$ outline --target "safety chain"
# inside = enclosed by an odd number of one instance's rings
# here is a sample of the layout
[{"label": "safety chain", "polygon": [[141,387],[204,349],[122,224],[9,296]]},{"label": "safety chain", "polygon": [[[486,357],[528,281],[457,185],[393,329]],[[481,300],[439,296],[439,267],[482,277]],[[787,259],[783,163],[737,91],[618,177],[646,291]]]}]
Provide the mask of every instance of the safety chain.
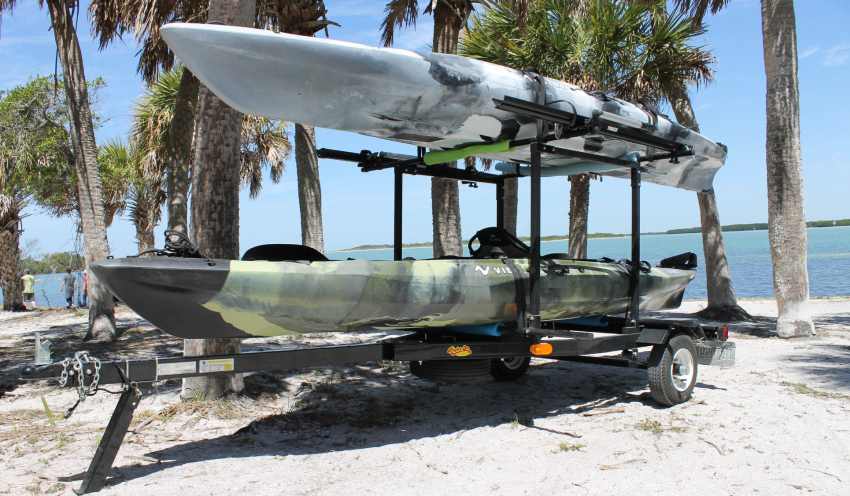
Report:
[{"label": "safety chain", "polygon": [[60,387],[66,387],[69,375],[68,372],[68,367],[70,364],[70,359],[66,357],[61,363],[63,367],[60,377],[59,382]]},{"label": "safety chain", "polygon": [[[78,403],[84,402],[86,396],[91,396],[96,393],[100,377],[101,363],[99,359],[90,356],[88,351],[80,351],[75,353],[74,359],[66,358],[61,362],[62,366],[62,371],[60,375],[59,382],[60,387],[65,387],[68,383],[70,375],[76,375],[76,388],[79,398]],[[86,372],[91,374],[92,379],[88,386],[85,383]],[[94,372],[92,374],[90,369],[86,369],[87,365],[93,367]]]}]

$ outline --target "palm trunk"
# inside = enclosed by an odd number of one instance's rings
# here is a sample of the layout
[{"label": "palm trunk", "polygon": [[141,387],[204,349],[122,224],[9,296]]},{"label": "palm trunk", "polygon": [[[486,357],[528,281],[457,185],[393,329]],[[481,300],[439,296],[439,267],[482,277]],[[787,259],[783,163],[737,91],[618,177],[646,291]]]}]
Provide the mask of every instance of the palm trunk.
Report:
[{"label": "palm trunk", "polygon": [[22,296],[23,286],[20,269],[20,251],[19,242],[20,236],[19,225],[21,220],[19,207],[21,202],[16,198],[0,193],[0,282],[2,287],[3,305],[3,311],[20,311],[25,310]]},{"label": "palm trunk", "polygon": [[[748,320],[752,318],[737,302],[725,251],[723,235],[714,189],[697,193],[699,205],[706,272],[707,307],[698,313],[703,318],[720,321],[735,321]],[[686,89],[680,86],[668,96],[678,123],[687,128],[699,132],[699,127]]]},{"label": "palm trunk", "polygon": [[589,203],[589,188],[591,177],[589,174],[574,175],[569,177],[570,185],[569,236],[569,257],[579,259],[587,258],[587,241],[588,225]]},{"label": "palm trunk", "polygon": [[184,68],[177,94],[170,126],[166,157],[168,217],[168,229],[188,233],[188,217],[187,213],[189,181],[189,168],[192,158],[192,141],[197,107],[200,82],[188,69]]},{"label": "palm trunk", "polygon": [[[244,115],[224,103],[205,86],[201,86],[199,92],[199,115],[194,137],[194,152],[192,182],[193,194],[191,205],[191,236],[201,252],[212,258],[237,260],[239,253],[239,209],[241,130]],[[244,389],[242,374],[188,378],[183,381],[183,398],[219,398],[229,391],[240,392]],[[253,26],[255,3],[236,0],[214,0],[210,3],[209,21],[222,21],[229,25],[240,26]],[[184,356],[237,353],[241,352],[241,340],[237,339],[184,340]]]},{"label": "palm trunk", "polygon": [[[432,178],[431,186],[433,236],[433,256],[437,258],[448,255],[453,256],[462,256],[463,252],[460,219],[459,192],[458,181],[440,178]],[[434,22],[433,45],[433,53],[457,54],[458,37],[461,28],[462,20],[449,2],[442,1],[436,3],[433,12]],[[441,164],[440,166],[456,167],[456,164]]]},{"label": "palm trunk", "polygon": [[[81,219],[84,236],[85,259],[87,265],[97,260],[107,258],[109,251],[102,198],[102,188],[97,159],[97,149],[88,98],[87,85],[79,43],[67,3],[60,0],[47,0],[57,47],[63,70],[66,99],[69,111],[71,138],[74,149],[74,159],[78,182],[78,190]],[[89,328],[84,339],[113,340],[116,333],[112,295],[93,273],[88,272],[89,299]]]},{"label": "palm trunk", "polygon": [[766,156],[768,196],[768,226],[773,266],[773,279],[779,315],[776,331],[780,337],[810,336],[816,334],[809,310],[809,288],[807,268],[807,234],[805,220],[799,114],[799,88],[797,74],[797,48],[794,6],[792,0],[762,0],[762,19],[765,67],[767,86],[766,98],[767,136]]},{"label": "palm trunk", "polygon": [[136,230],[136,236],[138,249],[139,253],[148,249],[155,248],[154,229],[155,225],[154,220],[154,212],[151,212],[149,207],[144,212],[144,216],[133,219]]},{"label": "palm trunk", "polygon": [[517,226],[518,191],[518,177],[504,180],[504,227],[507,231],[516,236]]},{"label": "palm trunk", "polygon": [[[570,185],[569,235],[568,257],[582,259],[587,257],[588,216],[589,212],[589,190],[591,177],[588,173],[569,177]],[[577,23],[586,13],[588,0],[574,0],[572,7],[571,18]]]},{"label": "palm trunk", "polygon": [[315,128],[311,126],[295,124],[295,146],[299,199],[301,219],[302,244],[324,253],[322,214],[321,188],[316,147]]}]

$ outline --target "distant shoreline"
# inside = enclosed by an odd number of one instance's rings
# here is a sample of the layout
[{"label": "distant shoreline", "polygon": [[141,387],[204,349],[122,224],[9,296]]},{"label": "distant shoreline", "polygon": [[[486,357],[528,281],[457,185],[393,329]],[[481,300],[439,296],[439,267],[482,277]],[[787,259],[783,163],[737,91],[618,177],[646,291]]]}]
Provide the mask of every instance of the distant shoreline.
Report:
[{"label": "distant shoreline", "polygon": [[[722,232],[759,231],[768,229],[768,223],[753,223],[751,224],[736,224],[721,226]],[[807,228],[832,227],[841,227],[850,226],[850,219],[843,219],[839,220],[811,221],[806,222]],[[357,251],[375,251],[393,249],[394,245],[386,244],[384,245],[363,245],[356,247],[337,250],[329,250],[325,253],[335,253]],[[645,232],[640,235],[659,235],[678,234],[701,233],[701,227],[668,230],[663,232]],[[595,233],[588,235],[588,239],[600,239],[630,237],[630,234]],[[561,235],[543,236],[540,241],[569,241],[569,236]],[[433,243],[415,243],[413,244],[403,244],[402,249],[415,248],[428,248],[433,247]],[[520,237],[523,242],[529,242],[530,237]],[[463,244],[465,247],[469,240],[463,240]]]}]

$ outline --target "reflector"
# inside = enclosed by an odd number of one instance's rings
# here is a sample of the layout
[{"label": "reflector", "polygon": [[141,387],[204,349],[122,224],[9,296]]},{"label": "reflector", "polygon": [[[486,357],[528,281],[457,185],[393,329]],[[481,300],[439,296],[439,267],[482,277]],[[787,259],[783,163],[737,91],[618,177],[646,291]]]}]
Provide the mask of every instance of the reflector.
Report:
[{"label": "reflector", "polygon": [[540,344],[535,344],[531,345],[530,350],[532,354],[537,355],[549,355],[553,352],[553,348],[551,344],[547,343],[542,343]]}]

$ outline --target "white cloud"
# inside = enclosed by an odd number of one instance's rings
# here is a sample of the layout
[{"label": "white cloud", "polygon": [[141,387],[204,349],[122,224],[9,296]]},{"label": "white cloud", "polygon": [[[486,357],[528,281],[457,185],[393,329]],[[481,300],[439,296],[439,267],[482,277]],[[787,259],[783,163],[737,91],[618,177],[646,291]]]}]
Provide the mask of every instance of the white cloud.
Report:
[{"label": "white cloud", "polygon": [[830,48],[825,54],[823,58],[823,65],[829,67],[833,67],[842,65],[849,61],[850,61],[850,44],[846,43],[843,43]]},{"label": "white cloud", "polygon": [[800,56],[800,58],[806,58],[810,56],[819,51],[819,47],[813,47],[803,52]]},{"label": "white cloud", "polygon": [[697,110],[704,110],[709,108],[714,107],[718,104],[714,102],[712,102],[710,103],[702,104],[697,106],[696,109]]}]

